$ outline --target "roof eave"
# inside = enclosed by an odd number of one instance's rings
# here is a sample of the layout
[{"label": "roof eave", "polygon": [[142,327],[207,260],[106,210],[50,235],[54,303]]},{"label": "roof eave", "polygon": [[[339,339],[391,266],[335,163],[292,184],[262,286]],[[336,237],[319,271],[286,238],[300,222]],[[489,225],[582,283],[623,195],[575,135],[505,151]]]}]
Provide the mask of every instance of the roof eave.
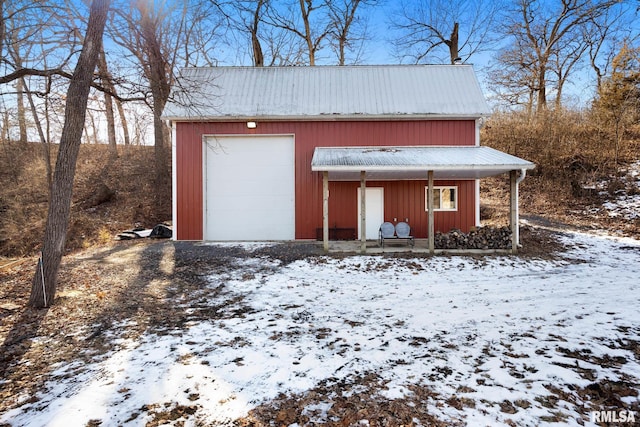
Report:
[{"label": "roof eave", "polygon": [[489,117],[491,113],[457,114],[437,114],[397,114],[379,115],[357,114],[332,114],[310,115],[278,116],[280,115],[252,116],[246,115],[222,116],[171,116],[173,115],[162,116],[162,119],[174,122],[231,122],[254,121],[346,121],[362,120],[375,121],[400,120],[432,120],[436,119],[445,120],[474,120]]},{"label": "roof eave", "polygon": [[448,165],[420,165],[402,166],[404,165],[390,166],[360,165],[346,166],[334,166],[312,165],[311,170],[318,172],[358,172],[362,171],[379,172],[391,172],[404,171],[408,172],[427,171],[456,171],[460,170],[471,171],[486,171],[499,169],[505,172],[516,170],[531,170],[535,168],[535,164],[531,163],[525,164],[503,164],[481,165],[466,165],[462,164]]}]

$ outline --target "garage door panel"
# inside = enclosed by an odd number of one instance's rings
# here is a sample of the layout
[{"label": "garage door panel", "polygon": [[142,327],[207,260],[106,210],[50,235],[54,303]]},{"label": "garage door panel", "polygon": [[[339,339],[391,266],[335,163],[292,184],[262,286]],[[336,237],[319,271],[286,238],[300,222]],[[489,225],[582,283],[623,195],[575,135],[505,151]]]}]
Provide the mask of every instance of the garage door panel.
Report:
[{"label": "garage door panel", "polygon": [[205,240],[289,240],[295,238],[295,200],[294,144],[292,136],[243,136],[241,137],[213,137],[206,141],[205,160],[206,187],[205,194]]}]

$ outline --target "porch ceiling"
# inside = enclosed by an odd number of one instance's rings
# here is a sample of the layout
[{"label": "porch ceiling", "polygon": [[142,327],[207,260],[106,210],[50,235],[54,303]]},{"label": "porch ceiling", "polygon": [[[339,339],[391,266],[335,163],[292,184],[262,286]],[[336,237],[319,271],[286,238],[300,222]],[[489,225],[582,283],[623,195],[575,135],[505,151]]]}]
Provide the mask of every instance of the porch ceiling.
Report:
[{"label": "porch ceiling", "polygon": [[360,171],[366,171],[366,180],[426,180],[428,171],[434,171],[434,179],[475,179],[498,175],[514,170],[529,170],[535,167],[533,163],[489,147],[479,146],[375,146],[371,147],[317,147],[312,158],[312,171],[328,172],[330,181],[360,181]]}]

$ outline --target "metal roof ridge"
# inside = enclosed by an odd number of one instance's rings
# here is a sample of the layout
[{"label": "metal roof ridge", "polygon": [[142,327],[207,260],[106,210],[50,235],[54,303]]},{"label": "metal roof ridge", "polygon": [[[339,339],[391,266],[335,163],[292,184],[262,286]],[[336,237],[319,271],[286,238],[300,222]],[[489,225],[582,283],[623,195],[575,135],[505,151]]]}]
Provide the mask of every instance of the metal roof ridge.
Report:
[{"label": "metal roof ridge", "polygon": [[402,68],[435,68],[439,67],[448,68],[465,68],[469,67],[473,68],[475,64],[362,64],[340,65],[330,64],[324,65],[288,65],[284,66],[280,65],[276,66],[263,66],[261,67],[245,65],[227,65],[205,66],[189,66],[180,68],[180,70],[205,70],[228,69],[245,69],[258,70],[281,69],[299,69],[303,68],[312,69],[320,69],[333,68],[337,69],[358,68],[391,68],[395,67]]}]

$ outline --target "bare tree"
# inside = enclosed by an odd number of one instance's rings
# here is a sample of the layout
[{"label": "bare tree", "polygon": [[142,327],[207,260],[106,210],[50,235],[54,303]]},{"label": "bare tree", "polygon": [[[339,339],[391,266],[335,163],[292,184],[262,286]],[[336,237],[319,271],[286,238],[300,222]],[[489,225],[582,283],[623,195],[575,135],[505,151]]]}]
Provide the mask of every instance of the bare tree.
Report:
[{"label": "bare tree", "polygon": [[90,9],[90,14],[82,49],[68,87],[65,114],[65,118],[51,191],[51,198],[46,223],[42,255],[34,276],[29,304],[35,307],[48,307],[53,303],[56,291],[57,275],[64,249],[68,227],[76,162],[80,146],[89,93],[101,46],[110,0],[93,0]]},{"label": "bare tree", "polygon": [[[6,5],[2,3],[0,10],[2,14],[0,27],[4,41],[0,45],[6,49],[2,56],[2,65],[5,70],[17,70],[25,68],[25,64],[31,62],[42,59],[44,52],[33,55],[31,53],[38,40],[38,34],[56,23],[55,19],[45,23],[43,16],[51,15],[55,7],[34,6],[31,2],[17,1]],[[26,104],[26,83],[24,78],[16,78],[11,83],[15,86],[14,97],[16,108],[16,115],[19,131],[19,140],[22,144],[27,142],[28,136],[27,109]],[[50,43],[56,43],[52,39]],[[6,11],[7,16],[3,16]]]},{"label": "bare tree", "polygon": [[251,46],[254,65],[259,67],[264,65],[264,56],[262,46],[259,37],[259,25],[261,21],[261,17],[266,4],[266,0],[257,0],[251,12],[251,19],[247,27],[249,31],[251,39]]},{"label": "bare tree", "polygon": [[[42,148],[46,171],[48,188],[51,188],[53,172],[51,162],[50,141],[42,126],[42,121],[39,116],[39,115],[32,91],[27,90],[26,94],[28,99],[31,111],[38,134]],[[27,86],[24,78],[20,78],[24,86]],[[45,117],[44,121],[48,123],[48,117]]]},{"label": "bare tree", "polygon": [[[163,51],[167,46],[164,39],[165,31],[163,25],[169,24],[160,11],[155,10],[151,2],[139,1],[135,4],[139,17],[137,31],[131,28],[135,41],[139,48],[138,52],[145,77],[147,78],[152,96],[152,105],[155,141],[155,167],[156,173],[155,184],[157,189],[165,188],[168,181],[168,174],[166,152],[167,148],[165,126],[161,116],[169,96],[173,75],[173,66],[170,62],[172,58],[170,52]],[[179,34],[183,28],[181,24],[178,29]]]},{"label": "bare tree", "polygon": [[[131,144],[130,140],[130,136],[128,123],[128,119],[126,115],[124,110],[123,103],[120,99],[116,98],[115,101],[116,107],[118,111],[123,133],[123,141],[125,146],[129,146]],[[115,85],[114,88],[115,91]]]},{"label": "bare tree", "polygon": [[[15,81],[17,111],[17,118],[19,130],[19,142],[23,144],[27,143],[27,124],[25,102],[25,78],[20,78]],[[16,45],[13,44],[9,46],[9,51],[13,57],[13,62],[17,67],[22,68],[22,61],[19,55],[19,53],[10,48]]]},{"label": "bare tree", "polygon": [[635,40],[640,34],[640,30],[636,24],[638,16],[638,9],[629,4],[621,2],[618,6],[606,10],[600,15],[594,17],[587,22],[583,29],[583,37],[586,42],[589,65],[595,74],[596,82],[596,91],[600,90],[603,79],[607,74],[615,56],[625,40]]},{"label": "bare tree", "polygon": [[517,40],[515,45],[503,50],[499,52],[494,63],[490,64],[488,75],[488,80],[496,96],[501,102],[510,106],[525,106],[526,112],[531,113],[535,100],[535,96],[537,92],[537,79],[534,67],[534,53],[525,45],[520,45]]},{"label": "bare tree", "polygon": [[[21,141],[25,141],[27,136],[32,137],[35,129],[42,143],[46,139],[45,160],[49,169],[50,123],[56,120],[55,114],[49,115],[49,107],[52,103],[50,97],[59,97],[62,92],[55,90],[56,87],[66,87],[72,75],[69,63],[78,56],[83,37],[77,28],[86,25],[86,10],[78,10],[83,4],[72,0],[61,0],[54,2],[35,2],[31,0],[15,0],[11,2],[3,2],[0,19],[3,36],[1,45],[3,49],[0,64],[0,83],[5,100],[15,101],[16,116]],[[26,99],[34,120],[27,120]],[[104,91],[96,80],[92,85]],[[57,130],[58,137],[61,127]]]},{"label": "bare tree", "polygon": [[614,153],[614,162],[617,164],[621,147],[625,138],[625,134],[629,128],[637,124],[640,119],[640,47],[634,47],[624,42],[617,55],[612,59],[610,75],[604,78],[594,101],[592,111],[601,128],[612,133],[611,139]]},{"label": "bare tree", "polygon": [[98,68],[100,79],[100,83],[103,89],[105,105],[105,114],[107,122],[108,141],[112,158],[117,157],[117,142],[115,124],[115,117],[113,111],[114,103],[118,113],[122,129],[124,146],[130,145],[130,137],[128,127],[128,120],[123,106],[124,100],[118,95],[118,91],[114,77],[111,72],[108,64],[106,54],[103,49],[99,57]]},{"label": "bare tree", "polygon": [[[3,98],[7,103],[15,102],[15,115],[19,131],[19,140],[24,143],[33,135],[31,131],[35,128],[42,147],[43,158],[45,163],[48,186],[50,189],[53,176],[50,152],[50,117],[47,110],[52,86],[52,76],[59,74],[71,75],[66,71],[67,61],[78,51],[74,32],[69,30],[67,13],[61,13],[65,8],[64,2],[47,3],[24,0],[15,0],[11,2],[0,2],[0,78]],[[49,69],[49,63],[56,61],[54,69]],[[9,112],[5,110],[2,116],[9,118]],[[45,78],[33,78],[32,75],[41,75]],[[9,133],[11,129],[5,128],[5,132]],[[28,119],[28,110],[32,119]],[[64,15],[66,19],[59,19]]]},{"label": "bare tree", "polygon": [[267,17],[269,25],[286,31],[298,37],[304,44],[307,56],[308,65],[312,66],[316,65],[317,54],[322,48],[324,42],[331,30],[330,21],[327,12],[328,6],[326,2],[318,0],[293,0],[278,8],[273,7],[269,9]]},{"label": "bare tree", "polygon": [[[130,3],[125,2],[118,7],[113,26],[110,33],[115,42],[124,49],[122,56],[132,58],[131,65],[138,75],[130,78],[130,91],[137,91],[145,96],[147,104],[153,112],[155,185],[156,189],[157,208],[163,205],[160,201],[169,197],[168,139],[169,133],[162,118],[164,108],[169,98],[177,68],[208,61],[210,45],[205,42],[211,39],[215,24],[211,28],[207,23],[211,22],[211,2],[164,2],[160,4],[151,0],[137,0]],[[156,215],[162,218],[169,213],[157,210]],[[205,36],[208,29],[210,34]]]},{"label": "bare tree", "polygon": [[[290,2],[288,12],[273,12],[271,8],[280,8],[284,6],[274,0],[210,0],[220,12],[223,18],[223,26],[226,42],[231,50],[237,51],[238,56],[234,59],[244,64],[247,53],[249,55],[254,66],[273,66],[296,65],[307,63],[306,44],[300,35],[284,28],[280,21],[285,21],[284,16],[291,16],[293,20],[297,14],[298,5]],[[283,15],[278,19],[274,20],[274,16]]]},{"label": "bare tree", "polygon": [[363,44],[368,39],[366,13],[368,9],[372,8],[380,4],[380,0],[327,0],[327,6],[329,11],[330,21],[330,30],[329,34],[330,44],[332,49],[336,55],[338,61],[338,65],[345,65],[347,62],[347,54],[350,50],[354,53],[352,62],[357,63],[361,55]]},{"label": "bare tree", "polygon": [[574,70],[579,66],[586,51],[588,44],[574,39],[567,39],[559,49],[550,56],[550,65],[549,70],[553,77],[548,80],[555,86],[555,108],[558,109],[562,107],[563,92],[565,85],[568,81],[567,77],[571,75]]},{"label": "bare tree", "polygon": [[[27,135],[27,121],[26,117],[25,96],[25,85],[24,78],[20,78],[15,81],[16,89],[17,113],[19,132],[19,142],[23,144],[27,143],[28,136]],[[22,66],[18,62],[17,65]]]},{"label": "bare tree", "polygon": [[398,34],[394,41],[399,57],[409,58],[416,63],[436,60],[453,64],[457,59],[467,63],[475,54],[492,49],[496,38],[495,27],[501,17],[502,1],[480,0],[426,0],[417,2],[406,0],[399,2],[399,9],[392,19],[392,26]]},{"label": "bare tree", "polygon": [[[248,36],[250,40],[251,59],[254,66],[260,67],[265,65],[265,60],[261,37],[263,17],[270,4],[270,0],[233,0],[229,1],[211,0],[212,5],[222,14],[225,28],[232,34],[230,35],[231,44],[243,46],[244,42],[244,37]],[[236,37],[238,32],[240,36]]]},{"label": "bare tree", "polygon": [[[517,0],[515,9],[506,18],[504,28],[506,36],[514,40],[514,50],[525,48],[531,55],[530,62],[524,63],[519,72],[529,72],[528,82],[535,78],[534,88],[536,109],[539,113],[547,108],[548,95],[551,88],[561,91],[563,85],[571,71],[586,51],[585,47],[584,28],[591,22],[604,16],[610,8],[617,4],[619,0],[557,0],[546,2],[541,2],[534,0]],[[555,104],[560,106],[560,98]]]},{"label": "bare tree", "polygon": [[[168,99],[173,77],[173,63],[179,43],[184,41],[182,34],[186,19],[185,14],[179,14],[177,26],[173,25],[175,18],[169,19],[173,10],[161,7],[155,8],[153,2],[142,0],[131,2],[131,9],[118,7],[118,16],[121,26],[114,31],[115,40],[133,54],[147,83],[150,94],[150,107],[153,114],[154,132],[155,172],[155,185],[158,190],[165,188],[168,182],[167,147],[166,134],[161,116]],[[141,85],[140,90],[145,92],[145,88]],[[158,193],[159,198],[166,195]]]},{"label": "bare tree", "polygon": [[2,53],[4,49],[5,25],[5,4],[4,6],[5,1],[4,0],[0,0],[0,53]]},{"label": "bare tree", "polygon": [[[112,160],[118,157],[117,144],[116,139],[115,120],[113,108],[113,98],[110,93],[105,92],[104,95],[105,113],[107,124],[107,133],[110,156]],[[103,86],[113,92],[115,88],[112,83],[112,78],[109,72],[105,53],[103,48],[101,50],[98,59],[98,64],[97,64],[101,82]]]}]

